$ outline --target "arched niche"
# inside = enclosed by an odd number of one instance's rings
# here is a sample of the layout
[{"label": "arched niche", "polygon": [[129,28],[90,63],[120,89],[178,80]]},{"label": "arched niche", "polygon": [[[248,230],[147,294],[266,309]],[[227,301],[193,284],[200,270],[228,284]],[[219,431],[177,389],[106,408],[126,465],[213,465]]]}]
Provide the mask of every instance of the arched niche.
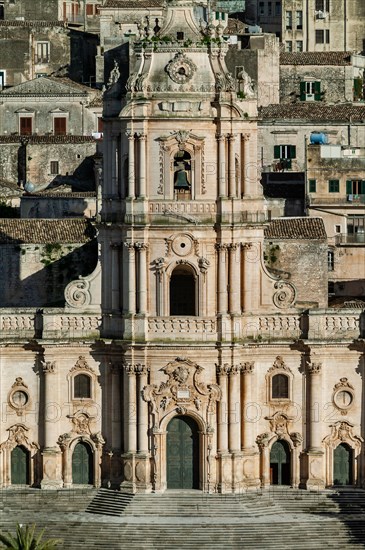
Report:
[{"label": "arched niche", "polygon": [[178,264],[173,270],[170,275],[169,288],[169,316],[198,316],[198,280],[194,269],[188,264]]}]

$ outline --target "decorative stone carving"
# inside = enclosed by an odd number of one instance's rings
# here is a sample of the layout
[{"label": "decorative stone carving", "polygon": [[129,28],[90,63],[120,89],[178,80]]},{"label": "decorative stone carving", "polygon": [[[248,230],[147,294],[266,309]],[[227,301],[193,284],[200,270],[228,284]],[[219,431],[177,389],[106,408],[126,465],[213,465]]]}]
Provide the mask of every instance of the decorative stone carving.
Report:
[{"label": "decorative stone carving", "polygon": [[71,373],[77,371],[81,371],[81,370],[85,371],[85,370],[91,373],[95,374],[95,372],[92,367],[89,366],[86,360],[85,356],[79,356],[79,357],[76,363],[70,370]]},{"label": "decorative stone carving", "polygon": [[268,373],[272,373],[278,370],[281,370],[292,374],[292,372],[290,368],[286,365],[282,357],[281,356],[277,356],[274,362],[272,367],[268,370]]},{"label": "decorative stone carving", "polygon": [[78,434],[86,434],[90,435],[91,433],[90,424],[94,417],[85,412],[77,411],[75,414],[66,416],[71,419],[73,426],[72,431]]},{"label": "decorative stone carving", "polygon": [[209,260],[203,257],[202,257],[198,259],[198,265],[201,272],[202,273],[205,275],[210,265],[210,264]]},{"label": "decorative stone carving", "polygon": [[114,59],[114,66],[110,73],[108,81],[108,88],[117,83],[120,77],[120,74],[119,65],[116,59]]},{"label": "decorative stone carving", "polygon": [[159,386],[155,385],[149,385],[144,388],[142,393],[144,400],[150,403],[154,419],[154,426],[158,427],[162,417],[170,412],[174,409],[180,414],[185,414],[191,406],[195,409],[206,413],[215,411],[215,403],[221,399],[221,391],[218,385],[214,384],[206,384],[201,381],[200,377],[203,371],[202,367],[185,358],[178,357],[173,361],[169,362],[165,367],[161,369],[168,377],[167,382],[162,382]]},{"label": "decorative stone carving", "polygon": [[347,415],[349,409],[353,406],[355,394],[354,387],[349,383],[347,378],[343,377],[345,378],[341,378],[339,383],[335,384],[333,392],[333,402],[335,406],[341,413],[341,415]]},{"label": "decorative stone carving", "polygon": [[241,371],[243,374],[244,375],[253,374],[254,370],[254,362],[252,361],[250,362],[245,362],[242,364],[241,365]]},{"label": "decorative stone carving", "polygon": [[228,363],[223,364],[225,365],[220,365],[216,364],[216,370],[218,375],[221,376],[227,376],[229,373],[231,368]]},{"label": "decorative stone carving", "polygon": [[311,375],[317,375],[321,374],[322,368],[322,363],[320,362],[313,362],[307,361],[306,364],[308,373]]},{"label": "decorative stone carving", "polygon": [[302,444],[303,440],[303,439],[302,435],[298,432],[293,432],[289,434],[294,446],[294,447],[298,447]]},{"label": "decorative stone carving", "polygon": [[282,281],[278,281],[273,285],[276,290],[273,296],[273,302],[275,306],[282,309],[290,307],[294,304],[296,297],[296,291],[294,286],[290,283]]},{"label": "decorative stone carving", "polygon": [[269,433],[265,432],[266,433],[259,434],[256,439],[256,442],[260,449],[261,450],[268,446],[269,440],[270,442],[271,437]]},{"label": "decorative stone carving", "polygon": [[24,446],[27,449],[34,452],[39,449],[39,445],[35,442],[31,442],[28,436],[29,429],[23,424],[16,424],[7,429],[9,433],[7,441],[6,441],[0,445],[0,450],[6,449],[11,451],[13,449],[17,446],[20,445]]},{"label": "decorative stone carving", "polygon": [[43,372],[46,374],[52,373],[53,375],[56,371],[56,362],[54,361],[41,361]]},{"label": "decorative stone carving", "polygon": [[80,280],[72,281],[66,286],[65,291],[65,298],[66,302],[70,307],[79,308],[89,305],[91,301],[91,295],[89,291],[90,286],[90,282],[84,278]]},{"label": "decorative stone carving", "polygon": [[333,449],[337,447],[340,443],[344,442],[356,450],[356,455],[360,452],[362,443],[364,441],[362,437],[354,434],[354,424],[347,421],[339,421],[334,424],[330,425],[331,433],[324,438],[323,441],[325,445]]},{"label": "decorative stone carving", "polygon": [[175,56],[167,65],[165,69],[169,76],[171,80],[178,84],[184,84],[192,78],[194,74],[197,69],[196,65],[182,52],[178,52]]},{"label": "decorative stone carving", "polygon": [[269,421],[270,425],[270,430],[278,436],[278,439],[282,439],[286,436],[289,436],[289,431],[288,427],[290,423],[293,419],[284,413],[280,411],[269,417],[264,418]]},{"label": "decorative stone carving", "polygon": [[28,388],[21,377],[17,377],[11,387],[11,389],[8,395],[8,405],[15,411],[18,416],[22,416],[24,414],[25,410],[29,408],[31,404]]}]

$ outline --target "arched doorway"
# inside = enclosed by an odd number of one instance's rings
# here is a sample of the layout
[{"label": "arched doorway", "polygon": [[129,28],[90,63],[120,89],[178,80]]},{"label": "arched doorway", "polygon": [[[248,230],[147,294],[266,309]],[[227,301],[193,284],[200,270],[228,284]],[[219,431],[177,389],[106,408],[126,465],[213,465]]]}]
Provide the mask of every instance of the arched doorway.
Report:
[{"label": "arched doorway", "polygon": [[72,459],[72,480],[73,484],[82,485],[89,485],[93,484],[93,456],[92,451],[90,447],[87,443],[83,442],[78,442],[75,447],[73,452]]},{"label": "arched doorway", "polygon": [[192,269],[188,266],[177,266],[171,274],[170,285],[170,315],[183,316],[192,316],[196,315],[196,302],[195,279]]},{"label": "arched doorway", "polygon": [[271,449],[270,456],[270,481],[272,485],[290,485],[290,467],[291,463],[290,456],[290,449],[287,441],[279,440],[274,443]]},{"label": "arched doorway", "polygon": [[334,485],[351,485],[353,482],[352,470],[353,458],[353,451],[350,446],[345,443],[340,443],[334,451],[334,464],[333,481]]},{"label": "arched doorway", "polygon": [[167,428],[167,451],[166,455],[167,469],[167,489],[199,489],[199,442],[198,427],[195,421],[191,417],[185,416],[177,416],[170,421]]},{"label": "arched doorway", "polygon": [[30,481],[29,455],[29,451],[23,446],[16,446],[11,453],[11,485],[29,485]]}]

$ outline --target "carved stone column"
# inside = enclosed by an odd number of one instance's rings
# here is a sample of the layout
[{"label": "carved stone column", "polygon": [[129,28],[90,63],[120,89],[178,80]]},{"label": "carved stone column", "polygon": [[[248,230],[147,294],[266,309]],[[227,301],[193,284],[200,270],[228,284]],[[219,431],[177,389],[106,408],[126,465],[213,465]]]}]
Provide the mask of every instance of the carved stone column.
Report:
[{"label": "carved stone column", "polygon": [[253,384],[252,384],[254,369],[254,362],[246,362],[242,364],[241,369],[243,379],[242,396],[242,411],[241,436],[242,450],[252,452],[254,449],[254,437],[253,430],[255,425],[254,420],[250,417],[249,406],[252,401],[252,394]]},{"label": "carved stone column", "polygon": [[130,132],[126,132],[127,137],[129,142],[128,163],[128,198],[135,198],[135,138],[134,133]]},{"label": "carved stone column", "polygon": [[[255,277],[255,273],[253,269],[253,262],[254,258],[251,252],[252,248],[252,243],[242,243],[243,257],[243,309],[245,312],[249,312],[253,310],[255,306],[254,297],[255,292],[259,296],[259,281],[256,281],[256,292],[254,289],[253,278]],[[258,257],[256,261],[258,262]]]},{"label": "carved stone column", "polygon": [[218,193],[219,197],[226,197],[226,170],[225,147],[225,138],[222,134],[217,136],[218,146],[218,178],[219,182]]},{"label": "carved stone column", "polygon": [[119,293],[120,289],[120,282],[119,278],[120,270],[120,257],[119,259],[120,244],[114,243],[111,246],[112,263],[111,284],[111,293],[112,297],[111,304],[113,311],[119,311],[120,309]]},{"label": "carved stone column", "polygon": [[240,282],[241,273],[240,258],[240,245],[237,243],[231,243],[229,246],[229,314],[240,314],[241,312]]},{"label": "carved stone column", "polygon": [[124,365],[124,408],[123,412],[124,416],[124,454],[122,455],[124,479],[121,485],[121,490],[128,493],[136,493],[136,471],[137,431],[137,402],[136,371],[134,365],[128,363]]},{"label": "carved stone column", "polygon": [[268,440],[269,434],[265,433],[257,437],[256,441],[259,447],[260,453],[260,469],[261,487],[266,488],[270,486],[270,455],[268,445]]},{"label": "carved stone column", "polygon": [[228,245],[219,243],[215,245],[218,253],[218,259],[217,257],[218,265],[218,301],[217,310],[218,314],[223,315],[227,315],[227,300],[228,296],[227,289],[227,251]]},{"label": "carved stone column", "polygon": [[136,281],[135,256],[135,251],[134,244],[130,243],[125,243],[129,253],[128,272],[128,314],[136,314],[136,291],[135,287]]},{"label": "carved stone column", "polygon": [[232,134],[228,134],[229,150],[229,197],[232,198],[236,196],[236,181],[235,158],[235,142],[236,136]]},{"label": "carved stone column", "polygon": [[136,456],[135,474],[136,478],[136,490],[139,492],[150,492],[152,488],[151,484],[149,444],[148,431],[148,404],[143,397],[143,388],[147,387],[148,379],[148,369],[146,365],[140,364],[135,365],[135,369],[137,376],[138,399],[137,402],[137,444],[138,452]]},{"label": "carved stone column", "polygon": [[218,404],[218,473],[217,477],[218,485],[218,491],[222,493],[231,492],[232,488],[232,472],[231,457],[228,451],[228,375],[230,368],[228,364],[224,364],[223,366],[217,366],[218,383],[221,389],[221,400]]},{"label": "carved stone column", "polygon": [[135,246],[139,253],[139,267],[138,274],[139,272],[138,285],[138,293],[139,313],[143,315],[147,313],[147,254],[148,244],[144,243],[136,243]]},{"label": "carved stone column", "polygon": [[42,365],[44,385],[44,448],[42,453],[43,461],[43,477],[41,483],[41,489],[55,489],[62,488],[63,484],[61,476],[61,452],[57,445],[58,431],[58,420],[60,416],[60,405],[58,397],[58,385],[57,370],[55,361],[42,361]]},{"label": "carved stone column", "polygon": [[128,403],[127,409],[128,413],[128,421],[127,442],[126,449],[128,453],[135,453],[137,449],[137,414],[136,391],[136,378],[135,369],[133,365],[129,364],[125,366],[125,372],[127,373]]},{"label": "carved stone column", "polygon": [[250,195],[251,191],[249,177],[250,179],[249,160],[249,144],[250,134],[242,134],[241,139],[242,139],[243,159],[242,163],[241,186],[242,184],[241,193],[244,195]]},{"label": "carved stone column", "polygon": [[240,395],[241,391],[240,386],[240,368],[237,366],[232,366],[229,373],[229,451],[232,453],[241,452],[241,433],[240,426],[241,416]]},{"label": "carved stone column", "polygon": [[309,406],[307,413],[307,420],[309,423],[309,439],[306,454],[307,459],[305,477],[306,478],[305,485],[307,489],[313,489],[317,490],[325,487],[324,474],[324,452],[322,446],[322,412],[323,408],[322,401],[322,364],[319,362],[311,362],[307,361],[306,365],[308,381],[309,401],[307,397],[307,403]]},{"label": "carved stone column", "polygon": [[146,134],[138,134],[139,140],[139,196],[143,199],[146,195],[146,142],[147,138]]}]

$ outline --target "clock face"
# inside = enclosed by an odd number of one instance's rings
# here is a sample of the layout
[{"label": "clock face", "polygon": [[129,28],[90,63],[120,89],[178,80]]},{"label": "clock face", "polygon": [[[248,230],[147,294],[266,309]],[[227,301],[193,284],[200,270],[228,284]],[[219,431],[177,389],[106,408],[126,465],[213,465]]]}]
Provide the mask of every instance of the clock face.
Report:
[{"label": "clock face", "polygon": [[183,84],[191,79],[193,75],[197,68],[195,64],[187,57],[183,53],[178,53],[168,64],[166,67],[166,70],[170,78],[175,82],[179,84]]},{"label": "clock face", "polygon": [[28,400],[28,395],[23,391],[18,390],[14,392],[11,398],[13,402],[14,405],[19,408],[23,407],[27,404]]},{"label": "clock face", "polygon": [[353,396],[350,392],[345,390],[341,390],[335,395],[334,400],[337,407],[341,409],[345,409],[349,407],[351,404],[353,400]]}]

